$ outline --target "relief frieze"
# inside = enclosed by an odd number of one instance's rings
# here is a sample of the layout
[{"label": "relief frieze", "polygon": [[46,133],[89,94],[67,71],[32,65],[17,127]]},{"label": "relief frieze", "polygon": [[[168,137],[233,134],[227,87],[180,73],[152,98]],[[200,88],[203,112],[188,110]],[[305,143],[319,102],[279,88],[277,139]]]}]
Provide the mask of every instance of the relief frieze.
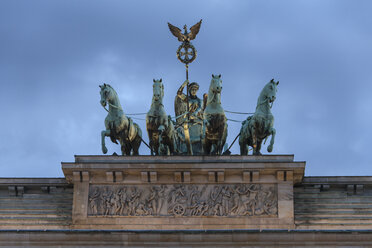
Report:
[{"label": "relief frieze", "polygon": [[246,216],[277,217],[277,188],[275,184],[213,184],[201,185],[191,184],[187,185],[183,184],[173,185],[90,185],[88,201],[88,216],[146,216],[167,217],[172,216],[179,217],[222,216],[233,217]]}]

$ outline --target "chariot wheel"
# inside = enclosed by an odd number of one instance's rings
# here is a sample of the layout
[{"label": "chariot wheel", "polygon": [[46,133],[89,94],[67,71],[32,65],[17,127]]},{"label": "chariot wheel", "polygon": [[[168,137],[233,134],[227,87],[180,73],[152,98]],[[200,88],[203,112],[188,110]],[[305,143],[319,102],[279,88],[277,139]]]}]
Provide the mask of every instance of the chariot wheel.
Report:
[{"label": "chariot wheel", "polygon": [[184,206],[180,204],[176,204],[173,208],[173,214],[176,216],[183,216],[185,212],[185,210]]}]

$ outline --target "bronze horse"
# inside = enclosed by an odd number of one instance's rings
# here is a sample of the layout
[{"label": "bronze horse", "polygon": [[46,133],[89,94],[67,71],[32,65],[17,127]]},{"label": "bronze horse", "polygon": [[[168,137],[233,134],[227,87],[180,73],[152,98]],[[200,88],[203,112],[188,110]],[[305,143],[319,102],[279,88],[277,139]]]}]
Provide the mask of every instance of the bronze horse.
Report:
[{"label": "bronze horse", "polygon": [[227,135],[227,120],[223,109],[221,105],[221,98],[222,84],[221,75],[216,76],[212,74],[212,79],[210,85],[206,103],[203,116],[203,137],[202,142],[205,155],[220,155],[226,141]]},{"label": "bronze horse", "polygon": [[[108,113],[105,119],[105,124],[106,130],[101,132],[101,139],[102,151],[105,155],[107,153],[107,149],[105,145],[105,137],[108,136],[110,137],[112,142],[118,144],[117,141],[119,141],[121,146],[122,155],[137,155],[140,153],[138,152],[142,139],[142,132],[139,126],[130,119],[126,117],[121,106],[118,96],[114,89],[108,84],[104,84],[99,86],[101,90],[100,91],[101,98],[100,102],[102,106],[108,111]],[[106,105],[109,105],[109,110],[106,109]]]},{"label": "bronze horse", "polygon": [[249,116],[242,124],[239,140],[241,155],[247,155],[249,146],[253,147],[253,155],[261,155],[260,151],[262,143],[262,141],[271,135],[270,143],[267,149],[268,152],[272,152],[275,138],[276,131],[273,127],[274,121],[274,117],[271,112],[272,105],[276,98],[277,86],[279,83],[279,81],[275,82],[273,78],[269,83],[267,83],[261,92],[257,102],[256,110],[253,116]]},{"label": "bronze horse", "polygon": [[175,131],[173,123],[170,117],[166,113],[162,102],[164,94],[164,86],[162,83],[162,79],[158,80],[153,79],[153,95],[151,107],[146,116],[146,126],[150,142],[149,143],[152,155],[168,155],[172,155],[176,154],[176,148]]}]

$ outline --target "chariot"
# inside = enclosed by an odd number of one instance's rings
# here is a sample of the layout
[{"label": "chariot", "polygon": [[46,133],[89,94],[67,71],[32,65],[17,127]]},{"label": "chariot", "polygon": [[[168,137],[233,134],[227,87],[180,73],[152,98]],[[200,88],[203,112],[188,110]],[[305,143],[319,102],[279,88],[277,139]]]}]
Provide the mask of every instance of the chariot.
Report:
[{"label": "chariot", "polygon": [[[141,142],[148,146],[152,155],[215,155],[229,154],[231,147],[239,136],[240,154],[247,155],[251,146],[253,150],[253,155],[260,155],[261,143],[271,136],[268,152],[272,152],[275,138],[276,131],[273,126],[274,118],[271,112],[272,105],[276,98],[277,86],[280,82],[273,79],[267,83],[261,92],[257,102],[256,111],[249,116],[242,123],[240,131],[230,146],[227,146],[226,141],[228,130],[227,118],[224,112],[237,113],[233,111],[225,111],[221,104],[222,80],[220,75],[212,75],[209,92],[203,96],[203,102],[199,101],[195,93],[195,83],[189,84],[188,75],[189,64],[196,59],[197,53],[191,42],[198,34],[202,20],[191,27],[189,33],[185,24],[184,33],[178,28],[168,22],[169,29],[182,43],[177,50],[177,58],[186,66],[186,77],[187,95],[182,95],[181,100],[177,96],[175,102],[175,114],[173,118],[165,112],[163,104],[164,86],[162,79],[154,80],[152,104],[146,115],[146,128],[149,139],[149,144],[143,140],[141,128],[125,115],[117,95],[113,88],[107,84],[100,85],[101,103],[103,107],[109,105],[108,114],[105,121],[106,130],[101,131],[103,153],[108,153],[105,144],[105,136],[109,136],[114,143],[120,142],[123,155],[138,155],[138,150]],[[182,205],[177,205],[174,213],[182,214]],[[201,145],[195,147],[195,141]]]}]

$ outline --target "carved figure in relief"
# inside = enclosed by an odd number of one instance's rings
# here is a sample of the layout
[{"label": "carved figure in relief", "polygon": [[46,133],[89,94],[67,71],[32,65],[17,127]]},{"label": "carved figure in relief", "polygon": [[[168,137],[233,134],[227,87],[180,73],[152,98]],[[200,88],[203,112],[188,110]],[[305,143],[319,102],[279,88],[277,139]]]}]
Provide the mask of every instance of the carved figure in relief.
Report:
[{"label": "carved figure in relief", "polygon": [[223,210],[222,205],[221,203],[217,203],[217,205],[216,203],[213,209],[213,215],[216,216],[222,216],[223,214]]},{"label": "carved figure in relief", "polygon": [[141,195],[142,192],[141,191],[136,188],[138,187],[132,187],[131,189],[131,193],[129,203],[128,209],[129,207],[129,211],[128,215],[136,215],[136,209],[139,204],[139,199]]},{"label": "carved figure in relief", "polygon": [[159,189],[155,186],[152,186],[150,190],[150,195],[148,199],[147,200],[149,207],[150,208],[152,213],[157,214],[158,214],[159,209],[160,205]]},{"label": "carved figure in relief", "polygon": [[168,198],[168,213],[172,214],[176,216],[182,216],[185,214],[187,207],[187,197],[185,187],[184,185],[175,185],[173,190],[170,191]]},{"label": "carved figure in relief", "polygon": [[173,190],[170,191],[170,202],[185,203],[186,203],[187,199],[185,187],[184,185],[175,185]]},{"label": "carved figure in relief", "polygon": [[256,214],[257,196],[258,190],[253,190],[253,186],[254,186],[253,184],[252,186],[247,188],[246,193],[245,193],[248,199],[246,199],[243,203],[244,208],[245,206],[245,212],[244,210],[243,215],[248,215],[253,216]]},{"label": "carved figure in relief", "polygon": [[141,203],[139,203],[135,210],[135,215],[143,216],[152,214],[152,211],[151,211],[147,208],[145,204]]},{"label": "carved figure in relief", "polygon": [[169,191],[166,185],[156,185],[123,187],[115,186],[92,186],[90,192],[88,199],[88,215],[101,215],[106,216],[110,215],[121,216],[158,216],[162,215],[169,216],[244,216],[273,215],[277,214],[277,195],[275,187],[268,187],[261,184],[216,185],[188,185],[181,184],[177,185],[169,185]]},{"label": "carved figure in relief", "polygon": [[113,204],[113,215],[118,215],[120,214],[121,206],[122,208],[121,201],[121,195],[122,191],[119,187],[116,192],[112,198]]},{"label": "carved figure in relief", "polygon": [[190,201],[189,205],[193,206],[195,204],[198,202],[199,202],[200,196],[201,198],[202,191],[200,191],[198,190],[198,186],[192,185],[191,184],[188,188],[188,190],[190,193],[189,201]]},{"label": "carved figure in relief", "polygon": [[206,215],[206,214],[209,209],[209,207],[207,203],[205,202],[203,202],[199,205],[197,213],[201,216]]},{"label": "carved figure in relief", "polygon": [[161,210],[165,202],[166,196],[166,191],[167,187],[166,185],[162,185],[160,190],[159,193],[159,210]]},{"label": "carved figure in relief", "polygon": [[274,190],[273,188],[269,188],[269,190],[265,192],[266,194],[264,198],[264,202],[263,207],[264,213],[268,214],[268,215],[272,214],[276,214],[277,212],[276,200],[275,197]]},{"label": "carved figure in relief", "polygon": [[193,216],[201,216],[206,215],[209,208],[208,204],[204,201],[200,202],[197,202],[193,207],[192,205],[190,215]]},{"label": "carved figure in relief", "polygon": [[109,215],[111,210],[111,197],[113,193],[112,191],[107,188],[109,187],[105,187],[104,192],[103,192],[101,197],[103,204],[103,215]]},{"label": "carved figure in relief", "polygon": [[194,185],[190,185],[188,189],[188,190],[190,193],[189,201],[190,201],[188,205],[190,210],[190,216],[200,216],[205,215],[209,208],[208,204],[204,201],[202,200],[202,196],[204,192],[207,187],[205,184],[201,190],[199,190],[199,187]]},{"label": "carved figure in relief", "polygon": [[213,190],[211,191],[210,198],[212,200],[211,204],[214,206],[213,210],[213,214],[216,216],[223,216],[224,214],[224,210],[222,204],[222,197],[221,193],[222,189],[222,186],[215,186]]},{"label": "carved figure in relief", "polygon": [[222,199],[221,206],[222,204],[223,215],[225,216],[229,214],[229,204],[231,196],[230,188],[227,186],[223,186],[221,190]]},{"label": "carved figure in relief", "polygon": [[128,205],[128,199],[127,188],[125,187],[123,188],[122,188],[120,196],[120,210],[119,214],[122,215],[126,214],[125,213],[125,211]]},{"label": "carved figure in relief", "polygon": [[98,213],[98,208],[100,195],[99,188],[95,188],[92,194],[89,195],[89,204],[91,211],[92,214],[97,215]]},{"label": "carved figure in relief", "polygon": [[238,186],[236,185],[235,185],[232,190],[231,197],[232,202],[232,206],[230,210],[230,213],[233,214],[237,214],[238,212],[239,207],[241,204],[240,195],[238,190]]}]

